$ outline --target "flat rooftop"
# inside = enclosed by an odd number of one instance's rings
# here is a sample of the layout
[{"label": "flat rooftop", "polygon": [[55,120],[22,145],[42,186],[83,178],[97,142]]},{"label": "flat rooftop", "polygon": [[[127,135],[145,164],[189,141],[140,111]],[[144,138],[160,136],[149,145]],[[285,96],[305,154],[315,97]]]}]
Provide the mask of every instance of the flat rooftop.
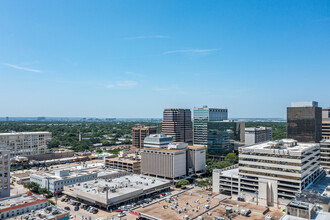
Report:
[{"label": "flat rooftop", "polygon": [[170,150],[166,148],[145,148],[141,150],[144,151],[150,151],[148,150],[152,151],[165,152],[180,153],[186,151],[186,149],[172,149]]},{"label": "flat rooftop", "polygon": [[[315,220],[329,220],[330,218],[330,213],[328,212],[318,212],[316,216],[312,219]],[[281,219],[282,220],[307,220],[307,219],[294,216],[290,215],[286,215],[288,214],[284,215]]]},{"label": "flat rooftop", "polygon": [[134,159],[126,158],[120,157],[122,158],[118,157],[113,158],[109,157],[111,158],[105,158],[111,161],[114,161],[128,163],[132,163],[141,162],[140,159],[136,159],[138,160]]},{"label": "flat rooftop", "polygon": [[233,168],[235,169],[231,169],[223,171],[222,170],[222,174],[223,176],[232,177],[238,178],[239,177],[238,173],[239,175],[239,168]]},{"label": "flat rooftop", "polygon": [[0,133],[0,136],[17,135],[32,135],[47,134],[51,134],[51,132],[13,132],[11,133]]},{"label": "flat rooftop", "polygon": [[47,199],[38,195],[28,192],[28,193],[23,194],[15,196],[2,198],[0,200],[0,212],[2,212],[15,209],[20,207],[24,207],[30,205],[39,203],[43,202],[48,201]]},{"label": "flat rooftop", "polygon": [[70,190],[65,190],[65,194],[75,194],[73,193],[79,194],[79,191],[86,195],[90,194],[91,195],[102,199],[103,202],[106,197],[106,193],[104,190],[105,188],[109,188],[111,192],[109,192],[108,197],[109,200],[119,197],[123,197],[125,195],[129,195],[131,196],[143,193],[144,191],[170,184],[170,181],[141,175],[132,175],[128,175],[113,179],[109,180],[99,179],[78,184],[66,186],[66,188]]},{"label": "flat rooftop", "polygon": [[241,149],[242,152],[257,152],[261,153],[278,154],[279,150],[282,154],[287,154],[300,155],[305,151],[309,150],[312,148],[320,146],[318,145],[320,144],[312,143],[299,143],[295,140],[291,139],[281,139],[283,140],[275,141],[270,141],[248,146]]}]

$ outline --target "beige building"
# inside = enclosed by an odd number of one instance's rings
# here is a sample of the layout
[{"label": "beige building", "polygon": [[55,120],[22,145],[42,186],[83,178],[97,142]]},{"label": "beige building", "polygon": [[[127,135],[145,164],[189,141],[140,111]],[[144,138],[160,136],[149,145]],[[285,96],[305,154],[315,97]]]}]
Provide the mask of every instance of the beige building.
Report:
[{"label": "beige building", "polygon": [[322,109],[322,139],[325,140],[330,140],[330,108],[325,108],[327,109]]},{"label": "beige building", "polygon": [[320,143],[320,166],[324,168],[327,172],[328,173],[330,173],[330,140],[326,139],[328,140],[322,140]]},{"label": "beige building", "polygon": [[140,174],[141,170],[141,161],[137,158],[132,159],[130,158],[117,158],[119,157],[113,158],[109,157],[105,157],[104,159],[104,163],[105,167],[116,169],[124,170],[128,172],[128,173],[139,174]]},{"label": "beige building", "polygon": [[53,135],[49,132],[19,132],[15,133],[0,133],[0,149],[3,150],[9,150],[11,153],[11,157],[20,156],[30,156],[44,154],[49,152],[48,145],[51,140],[51,135]]},{"label": "beige building", "polygon": [[157,132],[157,127],[149,127],[141,125],[136,125],[136,126],[132,128],[132,145],[135,147],[139,149],[143,148],[144,144],[144,139],[151,134],[156,134]]},{"label": "beige building", "polygon": [[190,174],[196,173],[200,173],[205,171],[205,164],[206,158],[205,151],[206,153],[205,147],[201,146],[188,146],[188,144],[180,142],[175,142],[168,145],[167,148],[146,148],[142,149],[141,154],[141,173],[147,175],[171,179],[175,179],[184,177]]}]

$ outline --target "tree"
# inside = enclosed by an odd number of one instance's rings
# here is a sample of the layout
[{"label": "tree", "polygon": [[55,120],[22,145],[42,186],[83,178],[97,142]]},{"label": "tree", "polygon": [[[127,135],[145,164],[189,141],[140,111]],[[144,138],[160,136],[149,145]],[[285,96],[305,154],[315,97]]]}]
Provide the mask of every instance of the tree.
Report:
[{"label": "tree", "polygon": [[197,182],[195,185],[204,189],[205,190],[211,189],[209,188],[212,186],[212,182],[211,177],[206,179],[205,179]]},{"label": "tree", "polygon": [[97,153],[101,153],[104,152],[100,149],[97,149],[96,152]]},{"label": "tree", "polygon": [[182,180],[181,180],[176,183],[175,182],[175,187],[178,188],[182,187],[183,186],[191,184],[190,183],[188,180],[184,179]]},{"label": "tree", "polygon": [[238,155],[237,157],[236,153],[228,153],[225,158],[225,161],[232,163],[235,163],[238,159]]}]

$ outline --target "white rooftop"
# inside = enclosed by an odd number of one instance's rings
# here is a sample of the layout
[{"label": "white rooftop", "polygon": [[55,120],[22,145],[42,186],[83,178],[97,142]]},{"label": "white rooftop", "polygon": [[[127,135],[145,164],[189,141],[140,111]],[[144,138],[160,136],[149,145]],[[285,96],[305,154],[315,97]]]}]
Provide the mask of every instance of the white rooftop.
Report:
[{"label": "white rooftop", "polygon": [[0,136],[3,136],[14,135],[12,136],[17,135],[32,135],[47,134],[51,134],[51,132],[13,132],[11,133],[0,133]]},{"label": "white rooftop", "polygon": [[169,180],[155,178],[141,175],[136,175],[132,174],[121,177],[108,180],[102,179],[95,180],[77,184],[66,186],[71,190],[65,192],[70,194],[70,192],[79,194],[79,191],[84,193],[85,196],[86,193],[104,200],[106,197],[106,189],[110,189],[108,196],[108,200],[120,198],[127,196],[130,196],[140,194],[147,190],[152,190],[150,189],[157,188],[170,183]]},{"label": "white rooftop", "polygon": [[319,146],[319,144],[315,143],[299,143],[295,140],[291,139],[281,139],[283,140],[274,141],[270,141],[256,144],[245,147],[239,149],[239,151],[248,152],[257,152],[261,153],[278,154],[278,153],[285,154],[302,154],[303,152]]}]

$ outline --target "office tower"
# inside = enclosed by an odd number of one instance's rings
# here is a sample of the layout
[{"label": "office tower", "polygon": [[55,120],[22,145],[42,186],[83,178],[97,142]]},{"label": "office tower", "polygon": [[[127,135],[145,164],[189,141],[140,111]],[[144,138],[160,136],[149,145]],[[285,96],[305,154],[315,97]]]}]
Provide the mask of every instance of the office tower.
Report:
[{"label": "office tower", "polygon": [[318,107],[317,102],[314,101],[310,102],[293,102],[292,105],[294,107],[287,107],[287,137],[293,139],[297,140],[299,142],[318,143],[322,138],[322,108]]},{"label": "office tower", "polygon": [[49,132],[19,132],[15,133],[0,133],[0,150],[10,150],[10,157],[21,156],[33,156],[41,154],[48,153],[49,152],[48,145],[50,143],[52,134]]},{"label": "office tower", "polygon": [[217,121],[207,122],[207,145],[209,156],[220,156],[224,156],[229,153],[233,152],[238,149],[238,147],[244,145],[245,135],[245,122],[222,121],[218,122]]},{"label": "office tower", "polygon": [[174,142],[169,144],[166,148],[143,148],[141,151],[141,174],[148,175],[170,179],[178,179],[194,173],[200,173],[205,172],[206,161],[205,157],[206,153],[205,147],[201,146],[190,146],[186,143],[180,142]]},{"label": "office tower", "polygon": [[239,148],[239,162],[238,166],[232,169],[222,170],[213,170],[213,192],[227,193],[231,194],[233,198],[240,198],[250,203],[254,203],[264,206],[286,206],[291,200],[295,198],[295,194],[300,192],[319,178],[324,175],[324,171],[320,166],[320,144],[316,143],[299,143],[295,140],[289,139],[285,139],[278,141],[272,141],[249,146],[245,147]]},{"label": "office tower", "polygon": [[325,140],[329,140],[330,138],[330,108],[325,108],[327,109],[322,109],[322,139]]},{"label": "office tower", "polygon": [[10,151],[2,150],[0,150],[0,198],[7,197],[11,196],[10,195]]},{"label": "office tower", "polygon": [[201,107],[203,108],[194,108],[193,112],[194,112],[193,118],[194,126],[194,134],[193,141],[194,145],[202,145],[206,146],[207,144],[207,123],[211,121],[219,121],[228,120],[228,111],[227,109],[215,108],[209,108],[206,106]]},{"label": "office tower", "polygon": [[320,163],[321,167],[322,167],[326,170],[329,175],[330,171],[330,140],[322,140],[320,143]]},{"label": "office tower", "polygon": [[191,113],[190,109],[165,109],[163,113],[162,133],[169,136],[173,137],[174,142],[179,142],[192,143],[192,130]]},{"label": "office tower", "polygon": [[132,128],[132,145],[137,148],[140,149],[143,147],[144,143],[144,139],[151,134],[156,134],[157,132],[157,128],[155,127],[149,127],[141,125],[136,125],[136,126]]},{"label": "office tower", "polygon": [[245,144],[246,146],[251,145],[258,143],[269,141],[273,140],[272,139],[272,128],[270,127],[248,127],[250,128],[245,128]]},{"label": "office tower", "polygon": [[163,134],[152,134],[148,136],[144,139],[144,147],[150,147],[155,148],[153,147],[162,148],[167,147],[167,145],[173,142],[173,138],[165,135]]}]

